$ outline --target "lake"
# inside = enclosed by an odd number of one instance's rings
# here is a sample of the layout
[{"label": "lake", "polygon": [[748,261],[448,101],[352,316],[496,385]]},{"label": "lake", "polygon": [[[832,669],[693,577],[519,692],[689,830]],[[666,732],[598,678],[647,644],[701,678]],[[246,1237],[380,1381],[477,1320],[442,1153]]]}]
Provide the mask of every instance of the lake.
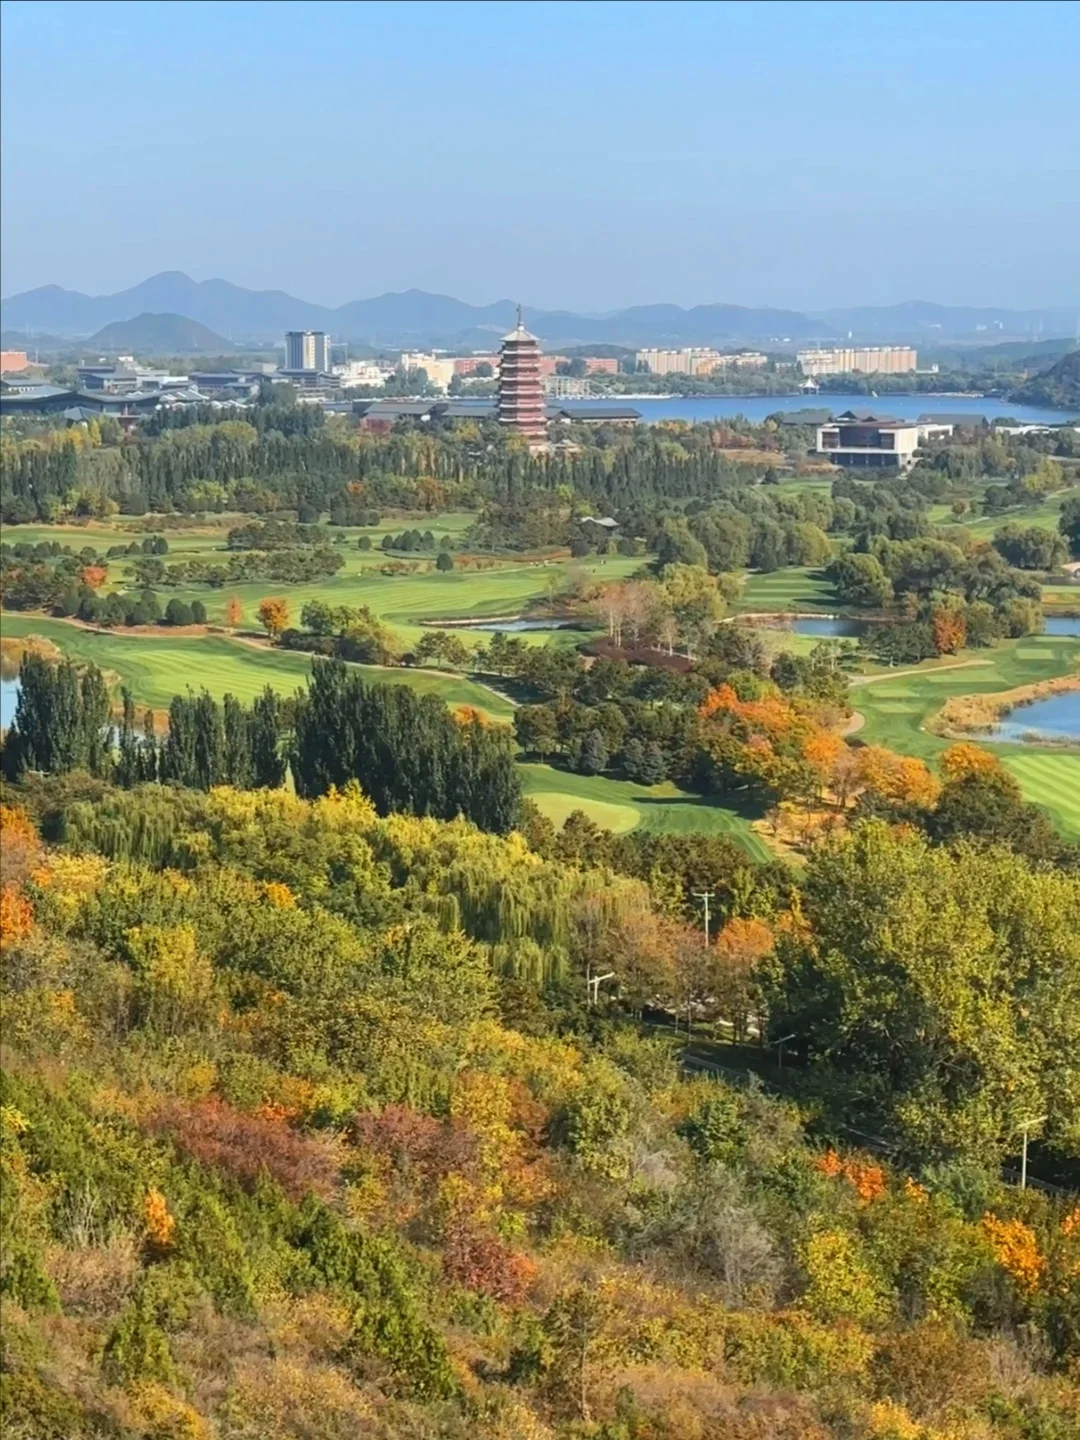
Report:
[{"label": "lake", "polygon": [[1080,691],[1074,690],[1059,693],[1025,706],[1018,707],[1003,719],[988,738],[1000,741],[1022,741],[1026,736],[1033,735],[1048,739],[1080,742]]},{"label": "lake", "polygon": [[6,730],[10,725],[14,717],[18,690],[18,679],[0,677],[0,729]]},{"label": "lake", "polygon": [[504,633],[552,631],[566,629],[583,629],[581,623],[573,620],[519,618],[508,619],[493,619],[445,620],[429,622],[434,628],[446,628],[456,630],[475,630]]},{"label": "lake", "polygon": [[699,423],[742,415],[749,421],[760,422],[773,413],[826,408],[838,413],[848,409],[872,409],[899,419],[912,420],[926,413],[960,414],[1001,419],[1009,416],[1024,423],[1060,424],[1074,417],[1068,412],[1048,408],[1013,404],[996,399],[934,395],[885,394],[881,396],[825,394],[809,395],[781,396],[649,397],[606,397],[572,401],[552,401],[571,414],[579,407],[594,411],[630,407],[639,410],[646,424],[668,419]]},{"label": "lake", "polygon": [[1048,635],[1080,637],[1080,616],[1073,616],[1055,617],[1051,616],[1045,618],[1044,633]]}]

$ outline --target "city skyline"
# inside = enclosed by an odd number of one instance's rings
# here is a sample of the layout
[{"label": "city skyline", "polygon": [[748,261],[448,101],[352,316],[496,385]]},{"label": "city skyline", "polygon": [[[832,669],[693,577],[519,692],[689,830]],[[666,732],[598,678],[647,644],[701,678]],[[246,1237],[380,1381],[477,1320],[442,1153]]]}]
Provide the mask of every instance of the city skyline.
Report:
[{"label": "city skyline", "polygon": [[[918,300],[1023,308],[1075,303],[1080,222],[1071,87],[1080,10],[1071,5],[984,6],[973,32],[968,5],[593,5],[441,6],[215,5],[95,6],[92,27],[82,6],[4,4],[4,295],[51,283],[97,296],[167,268],[305,295],[325,306],[413,287],[478,303],[522,293],[532,306],[600,313],[658,300],[684,305],[717,301],[803,310]],[[299,75],[317,78],[305,107],[289,110],[280,99]],[[123,73],[119,98],[103,101],[102,76]]]}]

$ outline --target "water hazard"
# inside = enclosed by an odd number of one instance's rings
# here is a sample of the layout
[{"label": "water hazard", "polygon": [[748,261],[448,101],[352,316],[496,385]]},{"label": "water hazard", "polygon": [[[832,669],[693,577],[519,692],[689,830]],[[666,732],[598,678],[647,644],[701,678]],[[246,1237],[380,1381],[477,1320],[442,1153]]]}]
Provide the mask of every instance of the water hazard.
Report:
[{"label": "water hazard", "polygon": [[1045,741],[1080,743],[1080,689],[1056,694],[1009,712],[999,723],[989,738],[1000,741],[1022,742],[1030,738],[1036,742]]}]

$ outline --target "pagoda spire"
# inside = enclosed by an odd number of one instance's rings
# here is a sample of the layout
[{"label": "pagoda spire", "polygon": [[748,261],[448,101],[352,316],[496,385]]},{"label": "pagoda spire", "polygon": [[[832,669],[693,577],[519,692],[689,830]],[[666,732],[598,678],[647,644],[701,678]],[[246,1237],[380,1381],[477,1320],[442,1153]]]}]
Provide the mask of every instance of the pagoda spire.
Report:
[{"label": "pagoda spire", "polygon": [[503,339],[500,354],[497,413],[500,422],[526,439],[531,449],[544,448],[547,443],[547,413],[541,373],[541,356],[539,342],[524,328],[523,305],[517,304],[517,327]]}]

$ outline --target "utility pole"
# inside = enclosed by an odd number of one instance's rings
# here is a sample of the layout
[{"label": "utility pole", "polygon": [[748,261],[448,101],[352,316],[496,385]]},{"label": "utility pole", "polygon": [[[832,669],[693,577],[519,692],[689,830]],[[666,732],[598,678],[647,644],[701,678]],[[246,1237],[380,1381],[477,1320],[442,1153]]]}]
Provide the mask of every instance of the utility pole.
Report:
[{"label": "utility pole", "polygon": [[782,1070],[783,1062],[783,1050],[785,1045],[797,1037],[793,1031],[793,1033],[783,1037],[772,1043],[778,1048],[778,1070]]},{"label": "utility pole", "polygon": [[586,981],[589,1005],[593,1006],[597,1004],[600,984],[615,977],[615,972],[608,972],[593,977],[589,966],[586,976]]},{"label": "utility pole", "polygon": [[702,900],[704,908],[704,935],[706,949],[709,943],[710,902],[715,896],[715,892],[705,890],[702,892],[693,892],[694,898]]},{"label": "utility pole", "polygon": [[1028,1151],[1029,1131],[1044,1122],[1048,1118],[1045,1114],[1038,1117],[1033,1117],[1022,1122],[1023,1131],[1020,1188],[1025,1191],[1027,1182],[1027,1171]]}]

